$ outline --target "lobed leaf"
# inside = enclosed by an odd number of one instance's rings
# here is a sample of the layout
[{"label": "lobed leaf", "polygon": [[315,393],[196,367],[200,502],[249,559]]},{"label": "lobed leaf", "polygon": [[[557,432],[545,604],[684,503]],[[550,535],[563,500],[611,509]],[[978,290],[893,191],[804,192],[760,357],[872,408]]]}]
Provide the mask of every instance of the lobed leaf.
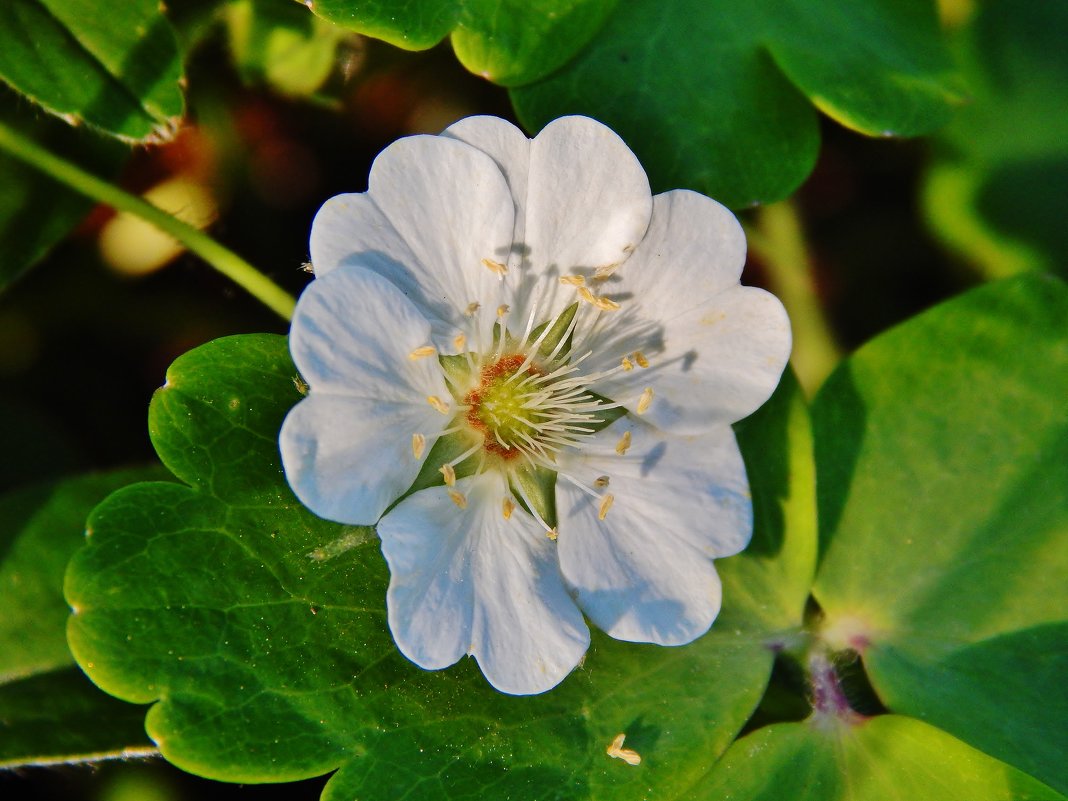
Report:
[{"label": "lobed leaf", "polygon": [[0,495],[0,767],[88,760],[153,751],[143,730],[143,710],[119,702],[98,691],[75,666],[64,633],[69,611],[61,590],[67,561],[83,543],[86,515],[108,493],[129,483],[162,474],[159,469],[138,469],[86,475],[57,482],[42,483]]},{"label": "lobed leaf", "polygon": [[627,141],[649,171],[655,191],[684,187],[707,193],[734,209],[781,199],[792,193],[812,170],[819,149],[817,108],[841,124],[869,135],[912,136],[932,132],[947,121],[956,95],[945,49],[941,41],[932,3],[922,0],[882,0],[872,3],[761,0],[743,4],[719,0],[680,0],[666,6],[656,0],[634,0],[618,5],[607,23],[575,59],[547,78],[510,92],[520,120],[533,131],[564,114],[586,114],[607,123]]},{"label": "lobed leaf", "polygon": [[859,650],[875,690],[889,709],[922,719],[1061,790],[1068,788],[1065,673],[1068,661],[1068,485],[1068,286],[1049,276],[1030,274],[979,288],[907,322],[862,348],[829,379],[814,403],[821,536],[825,551],[814,593],[826,616],[825,633],[833,645]]},{"label": "lobed leaf", "polygon": [[[561,798],[644,798],[653,786],[664,797],[680,797],[730,744],[758,702],[770,673],[774,649],[798,631],[814,552],[812,465],[807,413],[794,383],[788,381],[742,437],[757,501],[757,529],[752,553],[723,561],[725,608],[712,632],[688,647],[666,648],[619,643],[596,633],[585,663],[557,689],[536,697],[505,696],[491,689],[469,658],[447,671],[423,672],[399,656],[386,625],[384,602],[388,575],[373,530],[318,520],[297,503],[283,480],[275,439],[283,417],[301,395],[283,337],[243,336],[217,340],[177,359],[150,410],[150,432],[162,460],[189,485],[142,484],[116,492],[93,513],[87,545],[70,564],[66,593],[77,610],[69,625],[70,643],[79,662],[99,685],[129,702],[156,702],[148,714],[147,729],[167,758],[186,770],[229,781],[284,781],[341,769],[328,784],[323,798],[394,797],[453,799],[493,796],[543,799],[548,786]],[[605,754],[619,733],[644,759],[636,768]],[[764,449],[790,452],[763,465]],[[792,506],[809,513],[794,524]]]}]

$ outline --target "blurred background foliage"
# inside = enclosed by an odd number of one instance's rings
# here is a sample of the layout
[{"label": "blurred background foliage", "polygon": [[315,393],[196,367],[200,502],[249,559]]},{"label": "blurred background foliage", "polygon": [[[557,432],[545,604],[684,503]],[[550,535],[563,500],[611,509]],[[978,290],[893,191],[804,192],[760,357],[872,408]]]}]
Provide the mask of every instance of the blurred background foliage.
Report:
[{"label": "blurred background foliage", "polygon": [[[821,116],[818,156],[808,176],[788,201],[739,214],[752,235],[745,282],[771,287],[785,298],[798,328],[797,367],[807,391],[813,391],[838,358],[887,328],[979,282],[1031,269],[1068,275],[1068,228],[1063,223],[1068,172],[1068,5],[1056,0],[982,2],[944,0],[940,18],[960,81],[960,99],[946,124],[926,139],[867,138]],[[460,117],[484,112],[516,120],[509,91],[465,70],[448,41],[419,52],[402,50],[332,23],[287,0],[169,0],[167,12],[184,68],[185,121],[169,141],[128,147],[84,128],[72,129],[6,88],[0,88],[0,120],[211,233],[296,295],[306,282],[307,236],[312,217],[323,200],[339,192],[364,190],[370,161],[386,144],[405,134],[438,131]],[[202,343],[234,332],[285,332],[287,325],[168,238],[141,222],[79,198],[5,156],[0,158],[0,435],[9,458],[0,461],[0,490],[83,470],[153,461],[145,425],[148,400],[174,358]],[[274,787],[233,787],[204,781],[154,762],[0,772],[0,798],[174,801],[199,797],[317,799],[324,779]],[[162,98],[150,125],[163,125],[174,112],[173,99]],[[469,64],[478,54],[474,33],[454,45]],[[576,49],[595,37],[606,17],[587,20]],[[18,2],[0,13],[0,28],[13,24]],[[698,55],[706,41],[687,46]]]}]

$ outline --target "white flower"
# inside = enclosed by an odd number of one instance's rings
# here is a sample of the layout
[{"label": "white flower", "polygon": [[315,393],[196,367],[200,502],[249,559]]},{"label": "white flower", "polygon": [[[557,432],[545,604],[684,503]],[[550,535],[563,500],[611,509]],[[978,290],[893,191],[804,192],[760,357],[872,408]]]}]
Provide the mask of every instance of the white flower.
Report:
[{"label": "white flower", "polygon": [[589,118],[555,120],[532,141],[502,119],[479,117],[462,120],[438,136],[413,136],[387,147],[372,166],[367,193],[332,197],[314,219],[310,249],[317,277],[297,303],[290,350],[311,391],[288,415],[281,433],[281,452],[288,480],[301,501],[324,518],[355,524],[376,523],[391,576],[387,599],[389,624],[401,652],[424,669],[440,669],[472,654],[493,686],[510,694],[538,693],[556,685],[581,660],[590,640],[583,613],[614,638],[671,645],[688,643],[706,631],[720,609],[720,585],[712,560],[744,549],[752,529],[746,473],[730,425],[760,407],[777,384],[791,345],[788,320],[779,301],[765,291],[738,285],[746,246],[735,217],[713,200],[682,189],[652,197],[642,166],[615,133]]}]

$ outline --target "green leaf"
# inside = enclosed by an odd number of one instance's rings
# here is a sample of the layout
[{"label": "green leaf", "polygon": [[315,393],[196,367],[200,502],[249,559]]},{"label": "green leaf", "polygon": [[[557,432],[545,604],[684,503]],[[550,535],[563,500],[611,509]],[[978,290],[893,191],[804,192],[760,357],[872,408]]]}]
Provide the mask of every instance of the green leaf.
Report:
[{"label": "green leaf", "polygon": [[[92,201],[43,175],[23,162],[0,152],[0,254],[0,290],[22,275],[64,237],[93,207]],[[95,174],[114,173],[129,152],[122,146],[104,138],[83,136],[58,120],[27,115],[25,105],[0,84],[0,120],[52,150],[64,153]]]},{"label": "green leaf", "polygon": [[265,82],[280,94],[299,97],[313,95],[323,84],[335,68],[337,47],[348,35],[344,30],[308,13],[306,8],[294,2],[280,3],[275,0],[237,0],[226,8],[231,51],[243,80],[252,83]]},{"label": "green leaf", "polygon": [[1068,439],[1068,286],[1049,276],[1027,275],[979,288],[911,320],[862,348],[829,379],[814,403],[821,531],[826,549],[814,593],[826,616],[825,635],[833,646],[859,649],[875,690],[891,710],[919,717],[1062,790],[1068,788],[1068,729],[1068,697],[1063,680],[1068,664]]},{"label": "green leaf", "polygon": [[83,121],[125,140],[139,141],[168,139],[173,135],[184,109],[180,88],[181,70],[175,37],[156,0],[128,0],[103,6],[91,0],[7,0],[0,4],[0,78],[53,113],[74,122]]},{"label": "green leaf", "polygon": [[933,228],[944,241],[993,278],[1029,269],[1050,270],[1068,277],[1068,229],[1062,223],[1064,188],[1068,183],[1068,59],[1064,43],[1068,35],[1068,6],[1060,2],[1016,3],[1004,0],[980,3],[973,21],[955,35],[956,48],[973,98],[937,139],[937,153],[924,187],[925,212]]},{"label": "green leaf", "polygon": [[[226,338],[189,352],[173,364],[150,409],[150,431],[160,457],[188,486],[144,484],[122,489],[94,510],[88,544],[71,562],[67,595],[78,610],[68,628],[72,650],[94,681],[127,701],[155,703],[145,725],[165,756],[186,770],[229,781],[283,781],[342,768],[326,787],[325,798],[379,797],[544,799],[546,786],[565,798],[639,799],[651,791],[675,798],[726,749],[758,702],[770,672],[774,649],[798,632],[814,547],[812,518],[789,526],[785,509],[812,507],[810,436],[803,403],[792,381],[742,431],[758,509],[753,553],[723,561],[725,608],[711,633],[687,647],[663,648],[616,642],[596,633],[585,663],[557,689],[536,697],[513,697],[492,691],[470,658],[445,671],[423,672],[399,656],[386,625],[384,599],[388,573],[372,530],[318,520],[297,503],[284,481],[275,444],[281,421],[300,395],[284,338],[264,335]],[[620,732],[644,760],[637,768],[607,756],[606,748]],[[798,467],[797,476],[786,475],[786,463]]]},{"label": "green leaf", "polygon": [[[64,635],[69,611],[61,590],[67,561],[84,541],[85,520],[92,507],[113,490],[132,482],[160,475],[160,470],[139,469],[88,475],[55,483],[40,484],[0,496],[0,635],[0,767],[61,761],[78,761],[137,752],[150,748],[141,723],[144,710],[134,709],[102,694],[76,669]],[[108,719],[108,726],[100,726],[101,719]]]},{"label": "green leaf", "polygon": [[0,682],[0,769],[156,755],[157,751],[147,738],[144,728],[144,708],[121,702],[101,692],[75,667],[8,682]]},{"label": "green leaf", "polygon": [[426,49],[438,43],[451,33],[453,46],[460,61],[471,71],[501,85],[516,86],[544,77],[563,65],[595,35],[620,0],[449,0],[318,0],[311,7],[315,13],[330,21],[409,50]]},{"label": "green leaf", "polygon": [[737,742],[691,796],[712,799],[738,798],[747,801],[879,801],[946,801],[953,798],[974,801],[1053,801],[1064,797],[1015,769],[989,757],[925,723],[894,715],[884,715],[851,725],[814,718],[802,723],[786,723],[765,727]]},{"label": "green leaf", "polygon": [[931,132],[948,120],[953,97],[946,53],[940,40],[932,4],[924,0],[887,0],[858,4],[844,0],[819,3],[773,0],[739,3],[722,0],[680,0],[666,5],[658,0],[632,0],[619,4],[608,22],[577,57],[547,79],[511,92],[518,115],[529,129],[538,129],[557,116],[582,113],[607,123],[625,139],[646,166],[656,191],[684,187],[704,192],[735,208],[782,199],[792,193],[812,170],[819,146],[817,108],[842,124],[870,135],[916,135]]}]

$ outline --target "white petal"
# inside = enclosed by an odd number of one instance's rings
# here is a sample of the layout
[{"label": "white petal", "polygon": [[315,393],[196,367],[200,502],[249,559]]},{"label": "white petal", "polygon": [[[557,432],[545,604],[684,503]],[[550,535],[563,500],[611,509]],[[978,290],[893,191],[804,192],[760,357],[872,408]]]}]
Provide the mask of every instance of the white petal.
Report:
[{"label": "white petal", "polygon": [[[623,418],[597,435],[580,453],[568,455],[561,463],[561,471],[591,487],[599,476],[608,476],[608,486],[601,491],[615,498],[603,520],[599,519],[600,502],[561,475],[557,483],[557,501],[560,518],[559,558],[566,581],[575,589],[578,604],[599,627],[617,639],[671,645],[686,644],[707,631],[720,608],[720,583],[711,560],[742,550],[751,537],[752,515],[744,466],[732,431],[727,425],[707,434],[690,437],[666,435],[649,426],[637,425]],[[621,457],[615,446],[627,429],[631,432],[631,446]]]},{"label": "white petal", "polygon": [[448,137],[412,136],[393,143],[377,157],[371,169],[368,193],[341,195],[325,203],[313,223],[310,248],[317,275],[328,274],[342,264],[357,264],[385,275],[413,300],[433,323],[436,342],[443,344],[457,334],[466,308],[473,302],[479,302],[485,330],[490,331],[495,318],[495,311],[506,291],[500,278],[482,263],[483,258],[504,263],[510,254],[515,216],[508,183],[491,157],[460,141]]},{"label": "white petal", "polygon": [[649,223],[653,203],[648,180],[637,158],[612,130],[592,119],[577,116],[560,118],[547,125],[531,143],[526,212],[525,244],[529,261],[524,284],[515,290],[521,309],[536,301],[546,318],[576,299],[573,288],[560,286],[558,277],[577,271],[589,275],[594,269],[623,262],[641,240]]},{"label": "white petal", "polygon": [[[526,210],[531,141],[519,128],[500,118],[489,116],[473,116],[461,120],[445,129],[441,135],[458,139],[467,143],[490,156],[504,175],[511,191],[515,210],[515,220],[512,243],[523,243],[525,238]],[[512,249],[507,262],[511,275],[516,275],[524,260],[524,248],[520,246]]]},{"label": "white petal", "polygon": [[413,481],[420,467],[412,452],[412,434],[421,434],[430,440],[446,427],[448,418],[427,402],[428,395],[451,400],[435,356],[411,360],[410,353],[429,342],[430,326],[408,299],[380,275],[354,267],[345,267],[313,281],[298,300],[290,335],[290,346],[296,366],[310,386],[309,395],[288,414],[280,434],[280,450],[287,479],[299,499],[315,513],[327,519],[354,524],[371,524]]},{"label": "white petal", "polygon": [[610,369],[637,349],[649,359],[650,368],[619,372],[592,385],[596,391],[634,410],[647,387],[653,392],[644,420],[676,433],[696,433],[736,421],[757,410],[775,389],[790,354],[791,336],[789,321],[779,299],[762,290],[737,284],[745,256],[744,234],[732,214],[715,201],[689,191],[680,190],[656,196],[650,230],[633,255],[598,291],[622,304],[619,311],[604,313],[577,347],[594,351],[587,367],[591,372]]},{"label": "white petal", "polygon": [[329,392],[373,399],[417,403],[425,407],[428,394],[449,399],[439,363],[434,356],[415,359],[410,357],[413,351],[430,343],[430,324],[410,300],[389,281],[372,271],[355,267],[347,267],[315,280],[305,290],[297,302],[290,333],[290,348],[295,364],[315,393]]},{"label": "white petal", "polygon": [[501,474],[492,472],[458,481],[455,489],[466,494],[467,508],[460,510],[442,487],[415,492],[383,518],[378,529],[391,577],[387,598],[389,625],[400,650],[421,668],[438,669],[452,664],[467,652],[475,657],[489,682],[500,691],[512,694],[534,694],[555,687],[577,664],[589,645],[589,634],[580,612],[566,591],[556,559],[555,546],[531,517],[519,508],[505,521],[500,507],[509,490]]},{"label": "white petal", "polygon": [[374,524],[385,509],[408,489],[418,474],[422,462],[412,453],[411,438],[415,432],[429,437],[444,428],[444,417],[425,406],[319,393],[313,392],[287,415],[280,433],[280,450],[287,481],[301,502],[317,515],[326,519],[349,524]]}]

